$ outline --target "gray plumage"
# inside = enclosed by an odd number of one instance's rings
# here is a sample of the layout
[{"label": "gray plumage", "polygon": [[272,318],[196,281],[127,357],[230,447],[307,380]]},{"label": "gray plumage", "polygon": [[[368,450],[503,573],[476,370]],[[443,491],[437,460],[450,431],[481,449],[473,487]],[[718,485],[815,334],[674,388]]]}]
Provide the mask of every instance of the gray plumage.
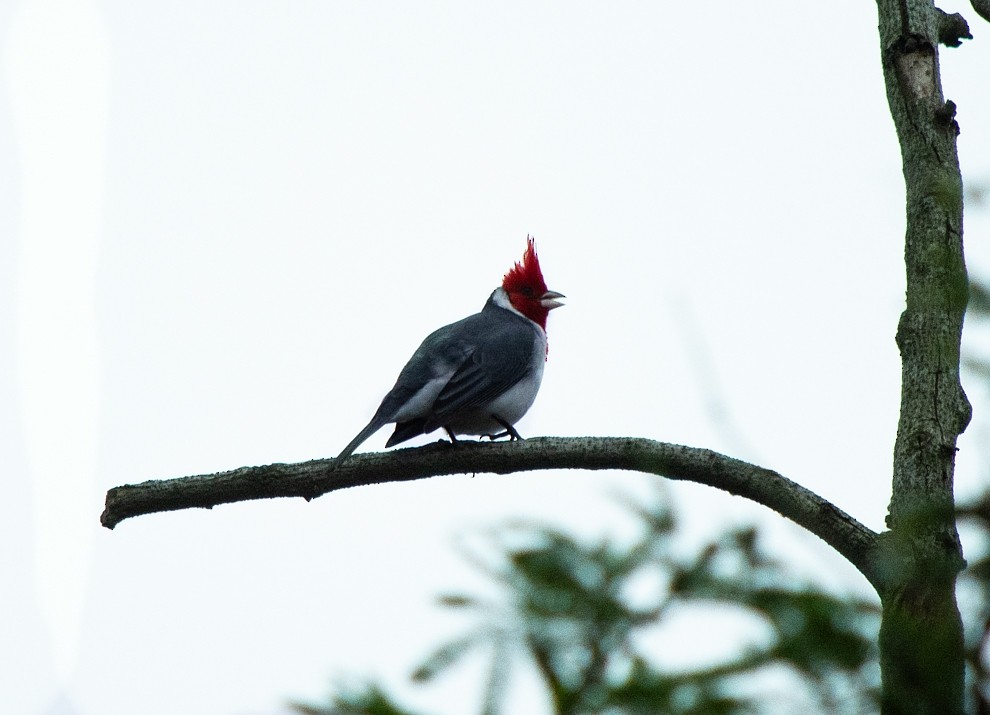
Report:
[{"label": "gray plumage", "polygon": [[541,381],[546,354],[546,335],[542,328],[513,308],[505,291],[499,288],[494,291],[481,312],[434,331],[422,343],[402,370],[394,386],[384,399],[370,422],[341,452],[337,459],[346,458],[362,443],[385,424],[396,422],[395,431],[386,443],[387,447],[442,427],[452,434],[493,435],[507,430],[526,413],[534,400]]}]

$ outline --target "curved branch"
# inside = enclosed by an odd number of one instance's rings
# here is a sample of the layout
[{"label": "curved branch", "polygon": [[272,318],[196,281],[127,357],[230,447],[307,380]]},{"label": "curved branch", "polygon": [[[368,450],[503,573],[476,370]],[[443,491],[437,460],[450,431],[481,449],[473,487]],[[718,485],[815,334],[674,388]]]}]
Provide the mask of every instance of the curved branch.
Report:
[{"label": "curved branch", "polygon": [[277,497],[302,497],[308,500],[336,490],[379,483],[408,481],[442,475],[474,473],[508,473],[546,469],[631,470],[707,485],[767,506],[824,540],[857,567],[877,587],[879,577],[873,556],[879,536],[823,498],[775,472],[709,450],[634,438],[608,437],[534,438],[521,442],[434,444],[417,448],[352,456],[340,464],[331,459],[292,464],[245,467],[227,472],[126,485],[108,491],[101,523],[110,530],[126,518],[150,513],[189,508],[211,508],[222,503]]}]

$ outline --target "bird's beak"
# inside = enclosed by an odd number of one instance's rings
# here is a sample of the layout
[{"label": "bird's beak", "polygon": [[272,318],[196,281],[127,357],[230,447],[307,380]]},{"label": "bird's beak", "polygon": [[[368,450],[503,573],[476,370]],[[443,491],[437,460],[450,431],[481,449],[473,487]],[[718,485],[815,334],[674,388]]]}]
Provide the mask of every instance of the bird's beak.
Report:
[{"label": "bird's beak", "polygon": [[547,291],[540,297],[539,301],[542,306],[548,310],[560,307],[564,304],[558,300],[566,297],[564,295],[555,291]]}]

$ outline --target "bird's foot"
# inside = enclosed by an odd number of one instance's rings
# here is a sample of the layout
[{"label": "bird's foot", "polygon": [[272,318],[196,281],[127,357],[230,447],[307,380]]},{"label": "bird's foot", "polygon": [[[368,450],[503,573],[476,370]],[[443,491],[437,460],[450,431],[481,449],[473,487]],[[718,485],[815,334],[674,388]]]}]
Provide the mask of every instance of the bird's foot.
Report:
[{"label": "bird's foot", "polygon": [[501,418],[497,415],[492,415],[493,419],[506,429],[505,431],[494,435],[487,435],[493,440],[509,435],[510,441],[523,441],[524,439],[515,429],[511,424]]},{"label": "bird's foot", "polygon": [[460,441],[456,438],[455,434],[450,427],[444,426],[443,428],[447,433],[452,445],[457,445]]}]

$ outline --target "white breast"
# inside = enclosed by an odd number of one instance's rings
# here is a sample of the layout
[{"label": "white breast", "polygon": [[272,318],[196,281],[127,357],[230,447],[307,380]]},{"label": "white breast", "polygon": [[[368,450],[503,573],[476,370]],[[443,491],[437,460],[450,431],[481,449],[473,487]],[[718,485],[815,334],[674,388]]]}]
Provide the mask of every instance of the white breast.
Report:
[{"label": "white breast", "polygon": [[497,397],[484,408],[459,416],[450,426],[457,434],[486,435],[503,432],[504,428],[500,423],[492,419],[490,415],[496,415],[512,426],[523,417],[533,404],[541,384],[547,355],[547,339],[544,330],[534,324],[534,338],[537,343],[530,368],[526,376],[507,391]]}]

